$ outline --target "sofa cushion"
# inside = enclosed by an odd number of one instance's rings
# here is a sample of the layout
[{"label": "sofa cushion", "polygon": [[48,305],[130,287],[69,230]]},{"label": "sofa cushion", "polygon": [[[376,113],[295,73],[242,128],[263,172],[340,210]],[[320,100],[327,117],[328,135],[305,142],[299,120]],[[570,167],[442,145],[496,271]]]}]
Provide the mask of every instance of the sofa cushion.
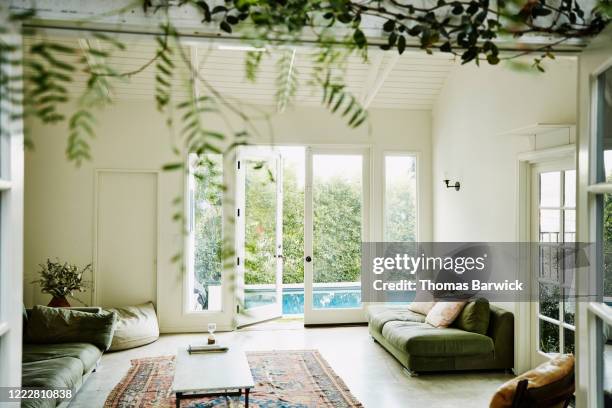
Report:
[{"label": "sofa cushion", "polygon": [[490,309],[488,300],[484,298],[479,298],[467,303],[455,321],[452,326],[462,330],[476,333],[486,335],[488,330],[490,318]]},{"label": "sofa cushion", "polygon": [[83,375],[93,369],[102,354],[96,346],[88,343],[59,343],[57,344],[24,344],[22,362],[27,363],[61,357],[71,357],[79,359],[83,365]]},{"label": "sofa cushion", "polygon": [[426,316],[426,322],[435,327],[448,327],[453,323],[464,307],[466,302],[460,301],[451,302],[449,301],[438,301],[432,308]]},{"label": "sofa cushion", "polygon": [[156,313],[152,302],[139,305],[108,309],[115,312],[117,316],[117,322],[110,349],[110,351],[116,351],[128,349],[148,344],[156,341],[159,337],[159,328]]},{"label": "sofa cushion", "polygon": [[57,402],[53,400],[49,399],[42,400],[40,399],[29,399],[27,400],[22,400],[20,406],[20,408],[54,408],[57,406]]},{"label": "sofa cushion", "polygon": [[414,301],[408,305],[407,308],[412,311],[426,316],[436,303],[433,301]]},{"label": "sofa cushion", "polygon": [[[53,359],[36,361],[22,364],[22,387],[52,388],[69,388],[74,390],[82,384],[82,380],[83,366],[80,360],[72,357],[62,357]],[[51,400],[40,400],[31,403],[28,407],[55,407],[56,403]]]},{"label": "sofa cushion", "polygon": [[409,355],[438,357],[443,356],[463,356],[489,354],[494,352],[493,342],[490,337],[453,328],[436,328],[426,323],[392,321],[386,323],[382,330],[382,335],[391,344],[400,350],[406,351]]},{"label": "sofa cushion", "polygon": [[368,307],[367,317],[371,328],[372,329],[380,333],[384,325],[388,322],[394,321],[415,322],[423,323],[425,320],[425,316],[407,309],[407,306],[375,306],[377,305]]},{"label": "sofa cushion", "polygon": [[32,309],[28,322],[28,334],[29,342],[37,344],[64,343],[82,342],[91,343],[104,351],[110,347],[115,325],[115,314],[107,312],[93,313],[67,309],[47,307],[38,305]]},{"label": "sofa cushion", "polygon": [[[79,359],[71,357],[61,357],[52,359],[35,361],[22,364],[22,387],[51,388],[69,388],[73,390],[79,387],[82,383],[83,364]],[[26,400],[21,403],[22,408],[48,408],[56,407],[62,400],[42,399],[37,400]]]}]

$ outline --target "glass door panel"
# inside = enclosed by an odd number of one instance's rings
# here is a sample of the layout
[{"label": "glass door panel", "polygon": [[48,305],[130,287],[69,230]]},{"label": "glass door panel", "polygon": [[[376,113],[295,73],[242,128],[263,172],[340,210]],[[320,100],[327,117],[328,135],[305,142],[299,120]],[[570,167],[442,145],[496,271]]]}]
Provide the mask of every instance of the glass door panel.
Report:
[{"label": "glass door panel", "polygon": [[384,163],[384,177],[385,181],[384,202],[384,219],[383,234],[385,242],[417,242],[417,156],[407,154],[390,154],[385,156]]},{"label": "glass door panel", "polygon": [[307,170],[306,216],[305,311],[305,323],[335,323],[363,321],[363,314],[361,300],[361,244],[364,239],[367,210],[367,150],[328,150],[318,149],[309,151]]},{"label": "glass door panel", "polygon": [[314,229],[313,272],[314,278],[313,307],[317,309],[336,308],[349,308],[360,307],[360,289],[362,222],[362,192],[363,188],[362,173],[362,155],[319,154],[313,156],[313,221]]},{"label": "glass door panel", "polygon": [[248,148],[241,151],[238,162],[238,193],[237,218],[238,259],[238,296],[240,300],[238,307],[239,315],[239,325],[244,325],[282,316],[282,175],[280,169],[280,157],[272,152],[257,148]]},{"label": "glass door panel", "polygon": [[559,352],[569,353],[574,351],[574,327],[575,304],[567,301],[575,291],[573,276],[565,276],[562,260],[564,256],[563,249],[554,245],[547,246],[548,243],[574,242],[576,229],[575,214],[575,183],[576,172],[572,168],[573,162],[552,164],[540,167],[534,167],[533,190],[534,213],[537,218],[534,222],[534,241],[544,244],[538,249],[537,270],[533,272],[537,283],[539,300],[534,306],[534,331],[537,342],[533,350],[532,365],[537,365]]},{"label": "glass door panel", "polygon": [[223,156],[219,154],[208,154],[204,155],[190,154],[189,202],[190,217],[189,232],[189,247],[191,263],[189,266],[191,275],[189,279],[190,285],[188,306],[190,311],[221,311],[223,288],[222,280],[223,264]]}]

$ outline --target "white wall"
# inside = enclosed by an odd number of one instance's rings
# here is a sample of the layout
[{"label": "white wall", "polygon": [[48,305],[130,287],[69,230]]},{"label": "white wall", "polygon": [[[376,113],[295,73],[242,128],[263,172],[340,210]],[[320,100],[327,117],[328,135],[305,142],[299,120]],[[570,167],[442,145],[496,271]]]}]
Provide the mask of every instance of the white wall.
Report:
[{"label": "white wall", "polygon": [[[566,58],[547,65],[547,73],[539,74],[513,71],[501,66],[493,67],[484,65],[477,67],[473,64],[456,68],[448,78],[434,109],[432,144],[434,241],[516,241],[516,193],[517,153],[532,150],[529,137],[501,135],[501,133],[536,123],[575,123],[576,113],[576,61]],[[461,181],[461,190],[446,189],[442,181],[446,176]],[[567,138],[562,138],[558,144],[567,143]]]},{"label": "white wall", "polygon": [[[164,164],[175,160],[171,152],[170,137],[163,118],[155,109],[152,101],[123,101],[97,115],[97,138],[92,143],[94,161],[86,163],[79,169],[66,161],[64,153],[67,133],[65,126],[46,126],[36,122],[26,123],[28,132],[35,144],[35,150],[26,154],[25,209],[25,299],[28,305],[48,302],[48,297],[41,294],[37,288],[29,283],[35,276],[39,264],[49,257],[55,257],[79,264],[87,264],[94,260],[94,174],[96,169],[124,169],[157,170]],[[388,111],[376,110],[371,111],[371,132],[365,127],[351,131],[341,119],[320,108],[299,108],[273,118],[273,142],[279,144],[351,144],[372,145],[373,167],[382,169],[382,152],[386,150],[407,150],[421,153],[420,182],[421,188],[421,239],[431,239],[431,148],[430,129],[431,117],[429,112]],[[166,332],[204,330],[207,319],[206,315],[184,314],[182,308],[182,277],[178,267],[169,261],[183,243],[183,237],[176,224],[172,222],[172,199],[183,192],[183,174],[161,172],[159,176],[157,281],[158,295],[157,303],[161,329]],[[373,180],[372,195],[380,197],[382,190],[381,180]],[[271,143],[270,134],[262,124],[263,138],[252,142]],[[124,277],[126,285],[137,285],[127,270]],[[90,301],[89,294],[84,294],[85,300]]]},{"label": "white wall", "polygon": [[[454,70],[449,77],[434,108],[432,122],[432,164],[434,241],[518,242],[518,156],[521,152],[568,143],[568,132],[557,132],[534,141],[530,136],[501,135],[509,131],[538,123],[573,124],[576,118],[576,90],[577,66],[574,58],[563,58],[547,65],[547,73],[539,74],[513,71],[501,66],[462,66]],[[531,310],[529,303],[497,303],[515,314],[515,372],[520,373],[530,368],[532,347]],[[442,182],[447,177],[461,182],[461,190],[447,189]]]}]

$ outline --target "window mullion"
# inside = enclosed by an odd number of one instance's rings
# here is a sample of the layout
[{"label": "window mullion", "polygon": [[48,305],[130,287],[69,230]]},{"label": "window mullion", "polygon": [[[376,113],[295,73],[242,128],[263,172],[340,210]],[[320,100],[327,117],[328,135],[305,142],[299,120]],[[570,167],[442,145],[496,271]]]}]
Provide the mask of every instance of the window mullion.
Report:
[{"label": "window mullion", "polygon": [[[560,272],[557,276],[560,278],[559,287],[560,298],[558,303],[559,313],[559,352],[563,353],[565,344],[563,323],[564,321],[564,299],[565,291],[562,284],[565,278],[565,271],[564,267],[565,263],[563,262],[560,268]],[[565,171],[560,171],[560,205],[561,207],[559,212],[560,220],[560,243],[565,243],[565,208],[564,210],[566,192],[565,189]],[[563,251],[563,247],[561,247],[561,251]],[[559,265],[558,260],[556,265]]]}]

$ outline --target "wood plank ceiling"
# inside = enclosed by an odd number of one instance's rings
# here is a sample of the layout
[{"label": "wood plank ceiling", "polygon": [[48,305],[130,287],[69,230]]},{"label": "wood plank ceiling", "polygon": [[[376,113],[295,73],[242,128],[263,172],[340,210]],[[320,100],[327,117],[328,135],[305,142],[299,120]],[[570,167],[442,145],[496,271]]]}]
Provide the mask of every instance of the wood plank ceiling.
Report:
[{"label": "wood plank ceiling", "polygon": [[[322,95],[320,88],[311,84],[314,66],[312,52],[307,48],[265,50],[255,83],[246,79],[244,62],[247,55],[247,47],[200,43],[196,45],[186,45],[181,52],[175,51],[173,58],[178,68],[172,82],[176,97],[186,97],[190,91],[185,80],[189,74],[186,63],[198,67],[199,74],[208,84],[228,97],[252,104],[271,106],[276,105],[277,79],[280,73],[277,62],[283,52],[292,54],[292,73],[296,78],[299,85],[292,103],[297,106],[320,106]],[[343,71],[336,73],[342,76],[350,92],[369,108],[379,108],[415,110],[431,110],[450,72],[457,65],[453,58],[442,54],[427,55],[423,52],[407,51],[401,56],[394,53],[371,49],[366,63],[360,56],[352,56],[347,60]],[[128,72],[143,66],[156,54],[156,44],[149,39],[130,40],[125,50],[114,51],[107,62],[118,72]],[[151,100],[154,94],[155,76],[155,63],[126,80],[116,81],[109,92],[115,99]],[[52,40],[79,49],[80,56],[63,55],[66,60],[83,57],[83,49],[89,47],[100,50],[106,48],[99,40],[64,37]],[[79,93],[85,88],[86,74],[76,73],[69,90]],[[35,39],[25,38],[25,53]],[[199,94],[206,93],[206,87],[200,83],[197,90]]]}]

